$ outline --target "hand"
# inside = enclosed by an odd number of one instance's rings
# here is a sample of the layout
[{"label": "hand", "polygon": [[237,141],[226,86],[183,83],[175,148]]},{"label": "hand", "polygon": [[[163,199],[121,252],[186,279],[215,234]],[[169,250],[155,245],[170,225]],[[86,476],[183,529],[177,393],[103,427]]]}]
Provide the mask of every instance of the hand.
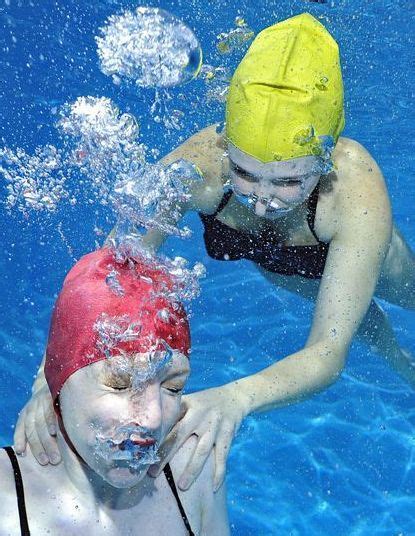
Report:
[{"label": "hand", "polygon": [[182,412],[181,417],[164,441],[160,451],[163,460],[158,464],[150,467],[149,475],[156,478],[190,436],[196,435],[198,439],[195,450],[180,478],[178,484],[181,490],[186,490],[191,486],[200,473],[213,448],[214,448],[215,471],[214,478],[214,491],[218,490],[222,484],[225,477],[226,462],[232,441],[243,419],[247,413],[246,408],[242,400],[237,398],[235,388],[231,384],[222,387],[210,389],[184,396],[182,400]]},{"label": "hand", "polygon": [[53,408],[51,396],[48,386],[44,385],[35,392],[32,397],[20,413],[16,426],[14,437],[14,445],[16,453],[23,455],[25,451],[28,442],[32,453],[40,465],[57,464],[62,460],[61,459],[56,439],[57,421]]}]

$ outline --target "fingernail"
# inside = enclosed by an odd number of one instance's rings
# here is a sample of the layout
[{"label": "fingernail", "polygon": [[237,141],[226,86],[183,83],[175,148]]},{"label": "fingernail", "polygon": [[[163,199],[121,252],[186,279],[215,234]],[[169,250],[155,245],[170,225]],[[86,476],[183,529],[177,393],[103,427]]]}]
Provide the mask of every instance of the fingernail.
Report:
[{"label": "fingernail", "polygon": [[55,453],[50,456],[50,462],[53,464],[58,464],[61,460],[61,458],[59,454]]},{"label": "fingernail", "polygon": [[54,425],[50,425],[48,428],[49,434],[52,435],[56,435],[57,431],[56,432],[56,427]]},{"label": "fingernail", "polygon": [[189,480],[186,478],[182,478],[184,479],[180,479],[179,484],[178,484],[180,489],[185,490],[187,490],[189,486]]},{"label": "fingernail", "polygon": [[44,454],[40,454],[38,458],[40,464],[44,465],[48,464],[49,460],[49,458]]}]

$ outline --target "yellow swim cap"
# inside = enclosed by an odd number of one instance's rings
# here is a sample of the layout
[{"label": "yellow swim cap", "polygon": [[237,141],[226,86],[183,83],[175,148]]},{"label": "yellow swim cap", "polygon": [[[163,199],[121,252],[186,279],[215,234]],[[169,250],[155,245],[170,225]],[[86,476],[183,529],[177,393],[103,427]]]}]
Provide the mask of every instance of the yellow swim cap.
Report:
[{"label": "yellow swim cap", "polygon": [[227,100],[226,117],[226,136],[236,147],[263,162],[282,160],[322,153],[320,136],[331,136],[335,144],[344,126],[343,87],[338,45],[322,24],[307,12],[269,27],[259,33],[233,75]]}]

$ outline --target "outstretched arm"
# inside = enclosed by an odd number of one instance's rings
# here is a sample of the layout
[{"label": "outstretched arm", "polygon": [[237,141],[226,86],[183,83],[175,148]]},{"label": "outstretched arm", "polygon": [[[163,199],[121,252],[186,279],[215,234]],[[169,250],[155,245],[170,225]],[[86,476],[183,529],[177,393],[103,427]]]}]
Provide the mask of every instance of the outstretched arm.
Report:
[{"label": "outstretched arm", "polygon": [[185,409],[184,416],[172,432],[166,443],[164,461],[170,459],[177,448],[192,432],[198,435],[199,443],[179,482],[179,486],[186,488],[190,486],[199,473],[211,449],[215,445],[216,459],[215,483],[218,488],[225,474],[225,462],[232,439],[244,416],[252,412],[282,407],[305,399],[326,388],[338,378],[343,368],[351,341],[370,304],[383,260],[389,244],[391,231],[391,218],[389,202],[380,171],[368,154],[364,151],[364,158],[358,159],[351,170],[355,183],[349,184],[336,203],[336,219],[339,223],[333,233],[323,277],[320,286],[310,334],[304,348],[254,375],[230,383],[222,387],[196,393],[184,398]]}]

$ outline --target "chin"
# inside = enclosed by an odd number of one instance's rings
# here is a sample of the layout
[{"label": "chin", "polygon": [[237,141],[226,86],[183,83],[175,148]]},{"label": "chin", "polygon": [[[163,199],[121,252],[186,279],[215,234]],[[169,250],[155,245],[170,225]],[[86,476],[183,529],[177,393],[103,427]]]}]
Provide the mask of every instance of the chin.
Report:
[{"label": "chin", "polygon": [[263,217],[265,218],[263,219],[271,220],[275,220],[280,219],[284,217],[292,211],[292,209],[286,209],[288,210],[266,213]]},{"label": "chin", "polygon": [[131,488],[135,486],[144,478],[147,473],[149,466],[145,466],[138,469],[134,469],[127,466],[114,466],[109,468],[108,468],[105,474],[101,475],[104,480],[113,487],[121,489],[126,489]]}]

